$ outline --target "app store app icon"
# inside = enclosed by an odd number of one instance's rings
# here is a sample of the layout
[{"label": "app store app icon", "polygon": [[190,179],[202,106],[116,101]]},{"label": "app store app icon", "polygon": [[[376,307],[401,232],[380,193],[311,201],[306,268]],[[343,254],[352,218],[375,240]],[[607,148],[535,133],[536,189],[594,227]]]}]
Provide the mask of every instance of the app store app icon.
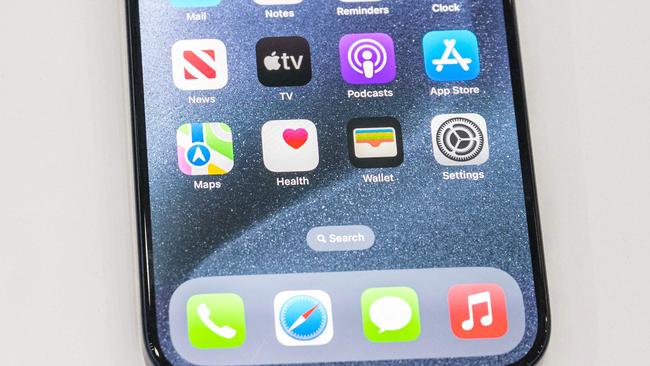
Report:
[{"label": "app store app icon", "polygon": [[475,34],[466,30],[460,30],[458,31],[433,31],[426,34],[423,39],[423,46],[426,72],[429,78],[434,81],[446,82],[457,81],[463,81],[476,79],[480,73],[480,64],[478,40]]}]

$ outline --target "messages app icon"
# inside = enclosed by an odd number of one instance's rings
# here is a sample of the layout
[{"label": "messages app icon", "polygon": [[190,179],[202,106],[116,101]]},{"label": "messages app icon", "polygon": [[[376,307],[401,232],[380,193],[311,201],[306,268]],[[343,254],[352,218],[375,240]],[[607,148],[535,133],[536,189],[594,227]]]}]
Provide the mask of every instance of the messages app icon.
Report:
[{"label": "messages app icon", "polygon": [[378,343],[393,342],[406,342],[416,340],[420,334],[420,324],[419,303],[417,294],[413,289],[406,287],[388,287],[386,288],[372,288],[363,292],[361,299],[363,326],[364,334],[369,341]]}]

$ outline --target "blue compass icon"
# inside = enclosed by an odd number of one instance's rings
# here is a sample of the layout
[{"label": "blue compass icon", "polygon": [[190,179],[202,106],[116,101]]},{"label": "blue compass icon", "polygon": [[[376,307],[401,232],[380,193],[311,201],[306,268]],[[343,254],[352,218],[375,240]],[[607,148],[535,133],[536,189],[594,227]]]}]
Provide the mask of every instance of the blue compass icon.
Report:
[{"label": "blue compass icon", "polygon": [[328,319],[327,310],[319,300],[311,296],[305,295],[298,295],[287,300],[282,306],[279,313],[280,324],[285,333],[295,340],[304,341],[312,340],[320,336],[327,329]]}]

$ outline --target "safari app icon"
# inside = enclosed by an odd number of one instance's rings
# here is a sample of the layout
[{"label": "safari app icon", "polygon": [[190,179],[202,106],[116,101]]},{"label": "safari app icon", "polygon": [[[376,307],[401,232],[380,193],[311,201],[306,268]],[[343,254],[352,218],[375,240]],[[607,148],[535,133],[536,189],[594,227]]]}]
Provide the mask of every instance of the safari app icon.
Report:
[{"label": "safari app icon", "polygon": [[339,46],[341,69],[342,78],[348,83],[358,85],[381,84],[386,84],[392,82],[396,77],[396,70],[395,49],[393,40],[389,35],[382,33],[371,33],[369,34],[348,34],[341,38]]}]

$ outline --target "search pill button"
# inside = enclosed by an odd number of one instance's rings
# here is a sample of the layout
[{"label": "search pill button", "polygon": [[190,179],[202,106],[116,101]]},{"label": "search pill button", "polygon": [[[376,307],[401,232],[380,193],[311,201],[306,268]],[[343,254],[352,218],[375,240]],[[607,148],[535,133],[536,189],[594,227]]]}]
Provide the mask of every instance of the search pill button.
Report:
[{"label": "search pill button", "polygon": [[369,227],[362,225],[350,225],[348,226],[325,226],[312,228],[307,234],[307,243],[313,250],[326,252],[333,251],[349,251],[366,250],[373,246],[375,241],[375,234]]}]

